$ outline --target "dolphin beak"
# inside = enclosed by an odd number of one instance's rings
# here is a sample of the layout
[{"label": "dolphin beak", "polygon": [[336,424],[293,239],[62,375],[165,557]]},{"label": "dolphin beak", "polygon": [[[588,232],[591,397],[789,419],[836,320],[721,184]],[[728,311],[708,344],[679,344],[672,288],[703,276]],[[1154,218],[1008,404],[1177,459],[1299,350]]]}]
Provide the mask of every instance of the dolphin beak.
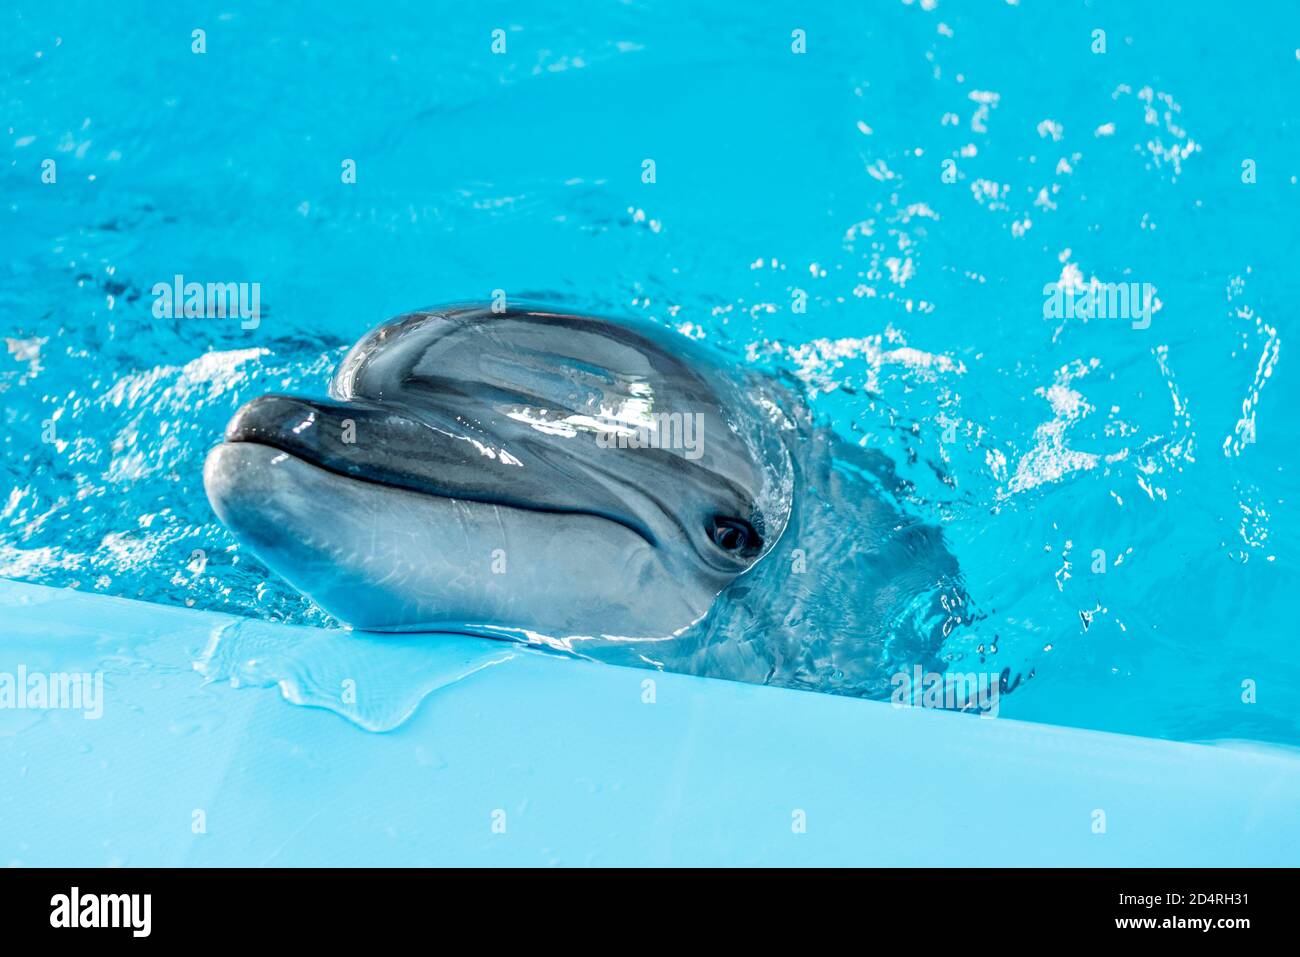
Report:
[{"label": "dolphin beak", "polygon": [[226,446],[259,445],[286,453],[309,464],[344,477],[435,496],[546,511],[588,513],[622,524],[653,544],[651,531],[629,511],[618,490],[581,472],[562,455],[539,453],[526,437],[498,435],[481,423],[471,423],[465,415],[441,415],[426,409],[418,420],[400,407],[357,399],[341,402],[272,394],[256,398],[238,410],[226,429]]},{"label": "dolphin beak", "polygon": [[438,450],[437,433],[423,423],[390,410],[359,403],[340,403],[273,394],[260,397],[244,405],[229,422],[224,439],[230,443],[253,443],[269,446],[337,474],[422,491],[429,485],[418,471],[418,463],[430,461]]}]

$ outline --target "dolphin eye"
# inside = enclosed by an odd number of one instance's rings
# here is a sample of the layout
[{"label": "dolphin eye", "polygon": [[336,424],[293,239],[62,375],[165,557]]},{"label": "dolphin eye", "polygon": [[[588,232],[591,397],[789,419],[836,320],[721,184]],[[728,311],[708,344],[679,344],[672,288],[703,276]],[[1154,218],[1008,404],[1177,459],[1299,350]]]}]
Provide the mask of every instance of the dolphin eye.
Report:
[{"label": "dolphin eye", "polygon": [[744,520],[735,518],[716,517],[711,521],[710,534],[715,544],[726,552],[746,557],[755,555],[761,550],[762,542],[761,538],[752,526]]}]

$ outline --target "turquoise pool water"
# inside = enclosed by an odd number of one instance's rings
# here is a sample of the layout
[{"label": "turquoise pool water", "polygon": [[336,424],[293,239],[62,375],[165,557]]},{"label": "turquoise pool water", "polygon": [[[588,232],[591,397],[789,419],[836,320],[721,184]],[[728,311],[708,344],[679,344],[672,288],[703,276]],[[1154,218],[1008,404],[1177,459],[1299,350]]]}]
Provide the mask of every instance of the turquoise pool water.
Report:
[{"label": "turquoise pool water", "polygon": [[[1297,591],[1294,382],[1283,347],[1294,322],[1300,20],[1293,5],[1188,4],[1176,17],[1146,4],[887,2],[813,14],[799,4],[604,4],[551,12],[498,4],[328,8],[303,19],[276,5],[126,7],[13,5],[0,14],[0,124],[4,134],[0,386],[4,409],[0,576],[293,623],[334,624],[240,549],[212,516],[201,487],[201,462],[237,405],[267,390],[321,391],[346,347],[380,320],[423,304],[506,293],[664,324],[756,366],[797,376],[829,428],[889,455],[911,486],[906,508],[942,528],[973,609],[948,635],[942,656],[954,666],[1014,672],[1022,680],[1000,705],[1004,716],[1171,738],[1300,744],[1300,667],[1290,645],[1290,599]],[[261,321],[155,318],[153,287],[175,277],[260,284]],[[1141,319],[1045,315],[1045,285],[1084,290],[1095,282],[1152,290]]]}]

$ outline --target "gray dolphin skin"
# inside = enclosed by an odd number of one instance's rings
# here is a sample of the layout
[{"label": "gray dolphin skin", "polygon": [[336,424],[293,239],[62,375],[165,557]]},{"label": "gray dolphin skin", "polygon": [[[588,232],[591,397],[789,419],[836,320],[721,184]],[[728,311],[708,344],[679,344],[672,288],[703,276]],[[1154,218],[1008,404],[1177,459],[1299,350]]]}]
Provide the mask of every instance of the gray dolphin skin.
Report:
[{"label": "gray dolphin skin", "polygon": [[[385,631],[465,631],[607,652],[595,656],[716,676],[857,694],[879,694],[889,654],[919,660],[939,650],[927,612],[956,577],[936,529],[903,515],[889,500],[899,484],[882,458],[813,431],[807,410],[789,388],[723,361],[681,335],[538,307],[453,305],[403,315],[370,332],[355,345],[335,372],[327,400],[268,394],[241,407],[205,463],[204,486],[217,516],[270,568],[339,620],[358,629]],[[800,631],[799,610],[816,597],[800,589],[829,577],[844,633],[817,635]],[[844,515],[823,515],[830,494],[840,496]]]},{"label": "gray dolphin skin", "polygon": [[[709,381],[706,365],[617,324],[553,312],[456,307],[423,311],[394,320],[364,337],[339,366],[327,402],[273,394],[240,409],[204,468],[207,493],[218,516],[272,568],[336,617],[360,629],[407,631],[491,626],[561,635],[667,636],[700,619],[720,590],[752,564],[782,529],[782,518],[760,506],[770,467],[788,470],[788,463],[765,461],[764,439],[733,414],[737,398],[726,381]],[[697,447],[620,448],[617,436],[663,412],[698,429]],[[768,452],[783,454],[781,443],[768,440]]]}]

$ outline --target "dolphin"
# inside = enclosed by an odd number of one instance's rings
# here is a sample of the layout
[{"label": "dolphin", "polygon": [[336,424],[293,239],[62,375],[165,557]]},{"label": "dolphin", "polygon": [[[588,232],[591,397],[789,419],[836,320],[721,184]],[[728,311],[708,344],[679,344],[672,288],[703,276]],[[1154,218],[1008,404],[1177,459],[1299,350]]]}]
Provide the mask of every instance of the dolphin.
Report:
[{"label": "dolphin", "polygon": [[420,310],[383,323],[356,343],[337,368],[325,398],[266,394],[240,407],[204,464],[204,488],[217,517],[266,565],[336,618],[356,629],[395,632],[463,632],[524,640],[627,663],[757,682],[865,695],[887,694],[889,662],[937,661],[959,576],[937,528],[907,514],[896,500],[903,487],[884,456],[841,441],[815,424],[793,385],[753,372],[672,331],[532,305],[457,304]]}]

